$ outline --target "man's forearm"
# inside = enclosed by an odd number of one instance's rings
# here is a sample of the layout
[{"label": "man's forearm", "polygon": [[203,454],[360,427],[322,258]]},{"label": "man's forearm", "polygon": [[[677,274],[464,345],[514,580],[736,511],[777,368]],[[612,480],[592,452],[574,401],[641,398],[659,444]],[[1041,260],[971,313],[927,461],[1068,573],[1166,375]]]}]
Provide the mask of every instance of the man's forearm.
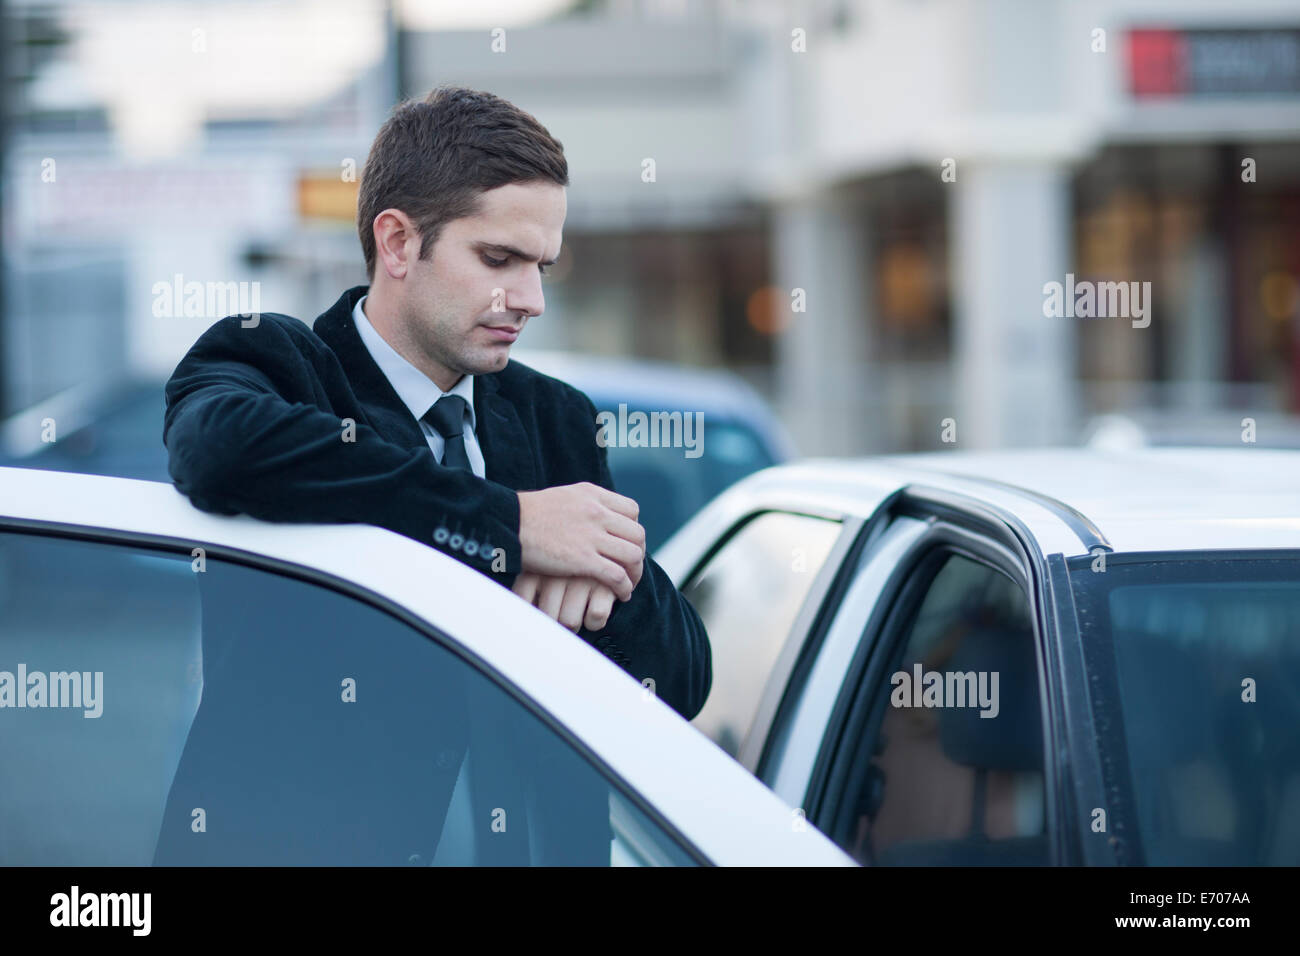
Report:
[{"label": "man's forearm", "polygon": [[[362,422],[348,422],[305,400],[292,401],[272,389],[266,375],[230,354],[240,343],[237,332],[217,341],[209,355],[201,346],[183,361],[167,385],[164,438],[169,454],[169,471],[177,487],[201,509],[222,514],[242,513],[267,521],[371,524],[392,530],[444,552],[509,587],[521,569],[518,500],[513,490],[464,472],[439,467],[429,449],[411,449],[392,443]],[[434,536],[441,526],[461,534],[454,549],[449,535]],[[288,395],[310,396],[310,390],[284,387]],[[464,540],[484,545],[470,553]]]}]

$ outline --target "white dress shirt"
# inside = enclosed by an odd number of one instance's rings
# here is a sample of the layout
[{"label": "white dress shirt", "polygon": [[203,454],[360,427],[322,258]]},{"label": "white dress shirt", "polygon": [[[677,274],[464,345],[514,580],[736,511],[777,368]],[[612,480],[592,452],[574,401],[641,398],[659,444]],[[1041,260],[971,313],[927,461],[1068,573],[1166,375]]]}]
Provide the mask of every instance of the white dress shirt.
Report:
[{"label": "white dress shirt", "polygon": [[363,296],[354,307],[353,319],[362,340],[370,354],[397,394],[419,424],[437,461],[442,462],[445,441],[423,417],[443,395],[454,394],[464,398],[468,406],[464,427],[464,445],[471,468],[478,477],[485,478],[485,462],[475,432],[476,423],[473,399],[474,377],[466,374],[447,392],[443,392],[434,382],[402,356],[375,330],[364,313],[363,306],[368,296]]}]

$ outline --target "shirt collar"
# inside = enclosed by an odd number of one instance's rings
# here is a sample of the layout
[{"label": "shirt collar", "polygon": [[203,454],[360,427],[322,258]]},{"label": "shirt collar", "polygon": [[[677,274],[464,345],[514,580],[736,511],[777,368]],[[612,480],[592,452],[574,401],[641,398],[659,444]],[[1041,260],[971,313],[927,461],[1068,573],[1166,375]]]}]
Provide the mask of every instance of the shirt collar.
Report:
[{"label": "shirt collar", "polygon": [[443,392],[433,381],[401,355],[375,330],[364,313],[363,304],[369,296],[362,296],[353,308],[353,320],[363,342],[378,366],[415,419],[419,421],[442,396],[449,394],[460,395],[467,403],[471,429],[476,430],[474,403],[474,376],[466,374],[448,392]]}]

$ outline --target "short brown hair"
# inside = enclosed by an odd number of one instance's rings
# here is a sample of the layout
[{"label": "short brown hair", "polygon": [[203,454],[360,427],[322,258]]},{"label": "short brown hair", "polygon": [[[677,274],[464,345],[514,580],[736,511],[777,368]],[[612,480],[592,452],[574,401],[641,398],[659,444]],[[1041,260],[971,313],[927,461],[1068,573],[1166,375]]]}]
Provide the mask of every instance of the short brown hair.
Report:
[{"label": "short brown hair", "polygon": [[570,184],[562,145],[534,117],[491,93],[447,85],[435,89],[423,101],[407,100],[397,106],[377,134],[364,167],[358,196],[357,225],[369,278],[373,281],[376,257],[373,223],[379,213],[393,207],[409,215],[421,240],[419,259],[427,259],[444,223],[477,213],[480,193],[506,184],[547,181],[563,186]]}]

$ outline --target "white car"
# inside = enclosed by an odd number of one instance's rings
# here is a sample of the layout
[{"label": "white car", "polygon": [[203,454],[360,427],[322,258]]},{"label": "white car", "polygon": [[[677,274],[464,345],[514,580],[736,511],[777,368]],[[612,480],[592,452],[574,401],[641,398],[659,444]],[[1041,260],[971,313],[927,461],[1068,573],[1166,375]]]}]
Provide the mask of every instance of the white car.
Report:
[{"label": "white car", "polygon": [[1156,449],[1120,452],[1055,449],[812,461],[763,470],[729,489],[658,549],[655,558],[697,609],[710,635],[714,675],[710,698],[692,722],[860,862],[904,864],[1300,865],[1300,453],[1247,448],[1232,450]]},{"label": "white car", "polygon": [[486,577],[433,549],[374,526],[276,524],[204,514],[165,483],[0,467],[0,865],[377,865],[592,864],[848,865],[853,861],[758,781],[602,654]]}]

